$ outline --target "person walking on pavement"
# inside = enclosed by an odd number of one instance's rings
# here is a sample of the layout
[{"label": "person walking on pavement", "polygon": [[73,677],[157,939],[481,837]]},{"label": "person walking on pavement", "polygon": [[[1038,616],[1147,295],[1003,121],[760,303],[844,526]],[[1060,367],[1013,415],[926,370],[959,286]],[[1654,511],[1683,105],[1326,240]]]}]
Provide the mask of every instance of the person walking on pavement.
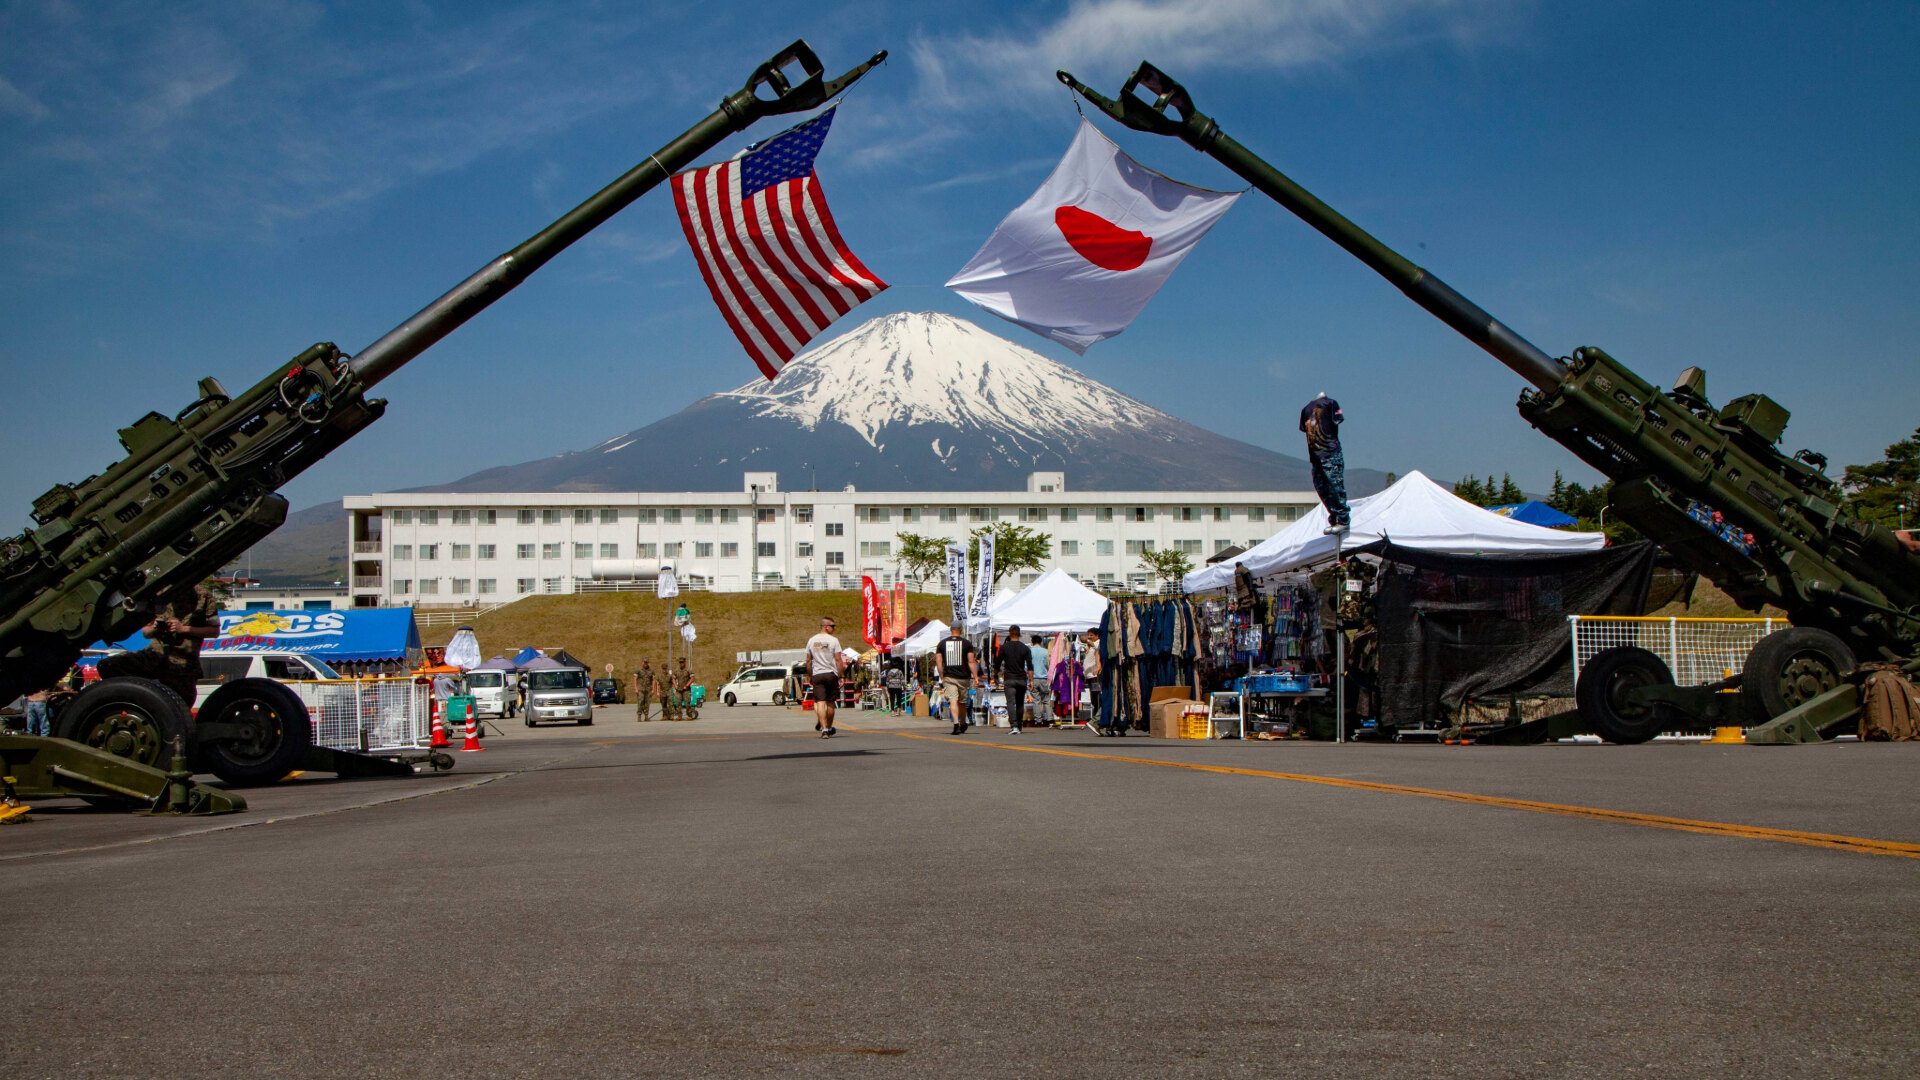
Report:
[{"label": "person walking on pavement", "polygon": [[1026,702],[1030,680],[1034,667],[1031,648],[1021,640],[1018,625],[1007,628],[995,658],[1005,695],[1009,724],[1009,734],[1020,734],[1024,727]]},{"label": "person walking on pavement", "polygon": [[1344,457],[1338,434],[1343,415],[1338,403],[1323,392],[1301,409],[1300,430],[1306,434],[1313,484],[1326,510],[1329,520],[1324,532],[1330,534],[1347,532],[1349,525],[1349,511],[1344,482]]},{"label": "person walking on pavement", "polygon": [[813,688],[816,729],[822,738],[830,738],[837,734],[834,724],[835,710],[840,695],[840,678],[846,663],[841,644],[834,635],[835,621],[829,617],[821,619],[820,631],[808,640],[805,647],[810,681]]},{"label": "person walking on pavement", "polygon": [[650,711],[654,688],[654,674],[649,660],[643,659],[639,668],[634,674],[634,683],[637,703],[636,720],[642,722],[650,720]]},{"label": "person walking on pavement", "polygon": [[1041,634],[1035,633],[1030,638],[1030,647],[1033,663],[1033,676],[1030,686],[1030,694],[1034,705],[1035,723],[1041,726],[1051,726],[1053,719],[1051,704],[1052,692],[1051,676],[1052,670],[1048,649]]},{"label": "person walking on pavement", "polygon": [[964,734],[971,725],[968,714],[970,689],[980,684],[980,666],[975,648],[964,636],[959,625],[950,628],[950,636],[940,642],[939,647],[942,678],[941,691],[953,724],[951,735]]}]

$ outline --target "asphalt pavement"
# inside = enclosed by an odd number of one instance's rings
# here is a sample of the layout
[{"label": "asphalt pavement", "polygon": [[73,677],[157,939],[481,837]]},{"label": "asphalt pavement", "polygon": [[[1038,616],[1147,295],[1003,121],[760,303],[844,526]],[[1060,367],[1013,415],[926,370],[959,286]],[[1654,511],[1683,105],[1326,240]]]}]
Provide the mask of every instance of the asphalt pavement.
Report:
[{"label": "asphalt pavement", "polygon": [[29,824],[0,828],[0,895],[14,986],[0,1072],[7,1077],[1298,1076],[1411,1077],[1910,1077],[1920,1072],[1912,1004],[1920,987],[1920,805],[1910,796],[1920,745],[1446,747],[1099,740],[1077,730],[949,735],[928,721],[843,717],[843,734],[823,741],[794,710],[709,707],[698,722],[638,724],[616,706],[589,728],[505,729],[446,775],[348,783],[313,776],[249,792],[246,814],[157,820],[45,803]]}]

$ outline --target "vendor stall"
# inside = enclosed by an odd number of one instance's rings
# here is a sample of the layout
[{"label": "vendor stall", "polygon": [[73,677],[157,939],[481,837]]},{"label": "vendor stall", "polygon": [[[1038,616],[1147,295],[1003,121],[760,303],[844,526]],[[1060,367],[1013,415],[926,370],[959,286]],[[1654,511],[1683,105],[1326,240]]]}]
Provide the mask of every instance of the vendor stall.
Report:
[{"label": "vendor stall", "polygon": [[1057,567],[1042,575],[1020,592],[999,605],[990,616],[991,629],[999,632],[1015,625],[1028,634],[1080,633],[1098,626],[1109,605],[1106,598],[1088,588]]}]

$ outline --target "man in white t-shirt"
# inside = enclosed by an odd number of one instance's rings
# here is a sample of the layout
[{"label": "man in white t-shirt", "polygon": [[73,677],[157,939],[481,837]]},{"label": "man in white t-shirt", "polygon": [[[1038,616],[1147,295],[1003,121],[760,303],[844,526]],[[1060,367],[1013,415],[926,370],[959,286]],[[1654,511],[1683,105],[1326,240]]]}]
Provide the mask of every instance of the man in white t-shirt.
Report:
[{"label": "man in white t-shirt", "polygon": [[820,631],[806,642],[807,660],[810,680],[813,687],[816,728],[824,739],[837,735],[834,725],[835,706],[840,692],[840,675],[845,663],[841,645],[833,634],[835,623],[832,618],[823,618]]}]

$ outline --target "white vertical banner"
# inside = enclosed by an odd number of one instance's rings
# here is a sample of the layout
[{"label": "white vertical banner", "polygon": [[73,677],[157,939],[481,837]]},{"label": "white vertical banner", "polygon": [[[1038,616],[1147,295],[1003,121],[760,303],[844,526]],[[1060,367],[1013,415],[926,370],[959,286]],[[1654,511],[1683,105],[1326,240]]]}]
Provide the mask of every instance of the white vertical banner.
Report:
[{"label": "white vertical banner", "polygon": [[[973,595],[970,610],[970,623],[979,623],[983,628],[988,618],[994,572],[995,544],[993,531],[989,528],[978,536],[979,552],[976,579],[973,584]],[[977,628],[969,624],[968,630],[973,630]]]},{"label": "white vertical banner", "polygon": [[968,578],[967,553],[964,546],[950,544],[946,547],[947,563],[947,576],[951,599],[952,613],[951,625],[965,629],[970,598]]}]

